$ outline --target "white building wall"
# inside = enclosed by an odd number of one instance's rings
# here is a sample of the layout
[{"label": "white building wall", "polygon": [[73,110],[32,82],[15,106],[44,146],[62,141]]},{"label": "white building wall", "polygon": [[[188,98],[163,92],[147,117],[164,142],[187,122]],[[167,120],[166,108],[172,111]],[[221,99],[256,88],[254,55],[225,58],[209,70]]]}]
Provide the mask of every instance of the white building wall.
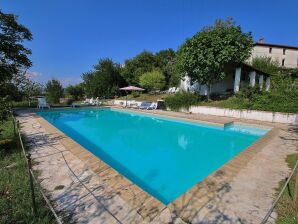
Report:
[{"label": "white building wall", "polygon": [[282,60],[285,59],[284,66],[290,68],[294,68],[298,67],[297,62],[298,64],[298,50],[290,49],[286,49],[285,54],[284,56],[283,52],[283,48],[273,47],[271,47],[272,49],[271,53],[269,53],[270,46],[260,46],[256,45],[253,49],[251,59],[257,57],[270,57],[274,60],[277,60],[281,66],[282,64]]},{"label": "white building wall", "polygon": [[[185,91],[196,92],[203,96],[206,95],[207,95],[207,86],[205,85],[200,85],[200,84],[196,82],[192,85],[190,84],[190,80],[187,76],[180,80],[180,88]],[[234,80],[233,75],[229,75],[223,80],[219,82],[212,85],[211,89],[211,93],[224,93],[228,91],[226,90],[233,90]]]}]

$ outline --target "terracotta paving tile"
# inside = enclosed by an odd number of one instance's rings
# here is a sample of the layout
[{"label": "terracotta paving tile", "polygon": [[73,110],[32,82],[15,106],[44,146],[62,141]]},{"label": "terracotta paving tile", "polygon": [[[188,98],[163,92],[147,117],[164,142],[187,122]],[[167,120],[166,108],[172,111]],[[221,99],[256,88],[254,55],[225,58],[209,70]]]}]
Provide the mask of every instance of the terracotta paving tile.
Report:
[{"label": "terracotta paving tile", "polygon": [[137,211],[144,219],[144,220],[148,221],[152,221],[166,206],[162,204],[162,203],[157,200],[153,198],[150,200],[145,202],[142,206],[137,209]]}]

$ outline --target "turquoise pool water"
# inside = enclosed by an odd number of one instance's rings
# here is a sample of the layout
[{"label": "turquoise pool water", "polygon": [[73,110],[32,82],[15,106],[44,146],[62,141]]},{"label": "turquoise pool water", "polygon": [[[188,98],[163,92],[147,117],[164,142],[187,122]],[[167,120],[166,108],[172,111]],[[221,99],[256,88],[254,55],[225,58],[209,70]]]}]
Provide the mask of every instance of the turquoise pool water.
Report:
[{"label": "turquoise pool water", "polygon": [[188,122],[174,119],[109,109],[79,109],[75,110],[62,110],[42,112],[37,113],[81,145],[156,198],[165,204],[170,203],[204,178],[224,164],[265,134],[269,130],[245,126],[228,125],[226,128],[205,124]]}]

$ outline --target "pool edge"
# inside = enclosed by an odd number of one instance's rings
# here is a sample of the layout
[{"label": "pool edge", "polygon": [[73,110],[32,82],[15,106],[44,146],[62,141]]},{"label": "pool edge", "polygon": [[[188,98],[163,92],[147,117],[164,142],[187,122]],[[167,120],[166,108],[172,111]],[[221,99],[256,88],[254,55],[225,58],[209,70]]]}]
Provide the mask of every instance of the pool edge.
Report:
[{"label": "pool edge", "polygon": [[[144,205],[138,210],[145,216],[150,216],[150,207],[159,208],[160,212],[166,207],[175,212],[184,219],[188,219],[187,207],[201,206],[207,201],[215,195],[213,194],[222,183],[231,181],[234,176],[252,159],[255,154],[262,150],[262,149],[268,142],[268,140],[278,134],[278,128],[272,127],[264,136],[248,147],[246,148],[236,156],[209,175],[172,202],[166,206],[158,200],[123,176],[122,181],[127,183],[131,183],[130,187],[134,186],[133,189],[137,191],[137,194],[141,194],[148,199]],[[64,147],[85,163],[89,168],[97,174],[100,172],[104,172],[105,170],[98,171],[95,166],[91,167],[87,163],[98,161],[101,163],[105,164],[110,168],[110,172],[115,172],[122,175],[82,146],[57,128],[55,127],[37,113],[33,112],[36,119],[48,132],[58,134],[62,137],[60,140]],[[161,115],[160,116],[182,119],[180,117]],[[190,119],[188,118],[185,120],[190,121],[201,122],[200,120]],[[255,126],[260,126],[249,123],[240,122],[235,122]],[[214,188],[214,177],[217,180]],[[152,114],[146,111],[140,113]],[[222,180],[222,182],[218,183],[218,178]],[[269,127],[266,125],[259,125],[263,127]],[[129,200],[125,201],[130,204]]]}]

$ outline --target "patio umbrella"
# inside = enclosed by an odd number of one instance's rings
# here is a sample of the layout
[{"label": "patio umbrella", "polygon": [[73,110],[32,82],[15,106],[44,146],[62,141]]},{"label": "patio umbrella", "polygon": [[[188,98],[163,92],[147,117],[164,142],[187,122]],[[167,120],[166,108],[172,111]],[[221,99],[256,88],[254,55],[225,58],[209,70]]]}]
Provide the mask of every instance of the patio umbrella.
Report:
[{"label": "patio umbrella", "polygon": [[[146,90],[139,87],[133,86],[128,86],[126,87],[120,88],[120,90],[123,90],[127,92],[128,91],[142,91]],[[125,107],[127,107],[127,93],[126,96],[126,103]]]}]

